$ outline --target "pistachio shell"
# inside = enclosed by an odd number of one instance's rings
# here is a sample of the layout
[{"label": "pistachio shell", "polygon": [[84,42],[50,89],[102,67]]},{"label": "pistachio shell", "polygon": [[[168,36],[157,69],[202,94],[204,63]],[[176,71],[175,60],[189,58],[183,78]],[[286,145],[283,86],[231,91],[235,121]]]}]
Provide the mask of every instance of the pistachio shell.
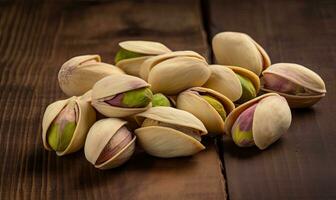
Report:
[{"label": "pistachio shell", "polygon": [[[192,137],[178,130],[169,127],[157,126],[149,126],[136,129],[135,132],[138,138],[140,143],[146,152],[154,156],[162,157],[169,158],[167,157],[187,156],[192,155],[206,148],[200,142]],[[184,111],[169,107],[153,107],[142,113],[136,115],[135,118],[138,124],[142,124],[145,119],[150,119],[178,126],[190,128],[200,131],[200,135],[204,135],[208,133],[201,121],[191,114],[185,111]]]},{"label": "pistachio shell", "polygon": [[139,78],[132,76],[126,75],[111,75],[102,79],[95,84],[92,90],[92,105],[101,113],[106,116],[111,117],[124,117],[139,113],[144,111],[151,107],[151,102],[146,107],[138,108],[127,108],[112,106],[105,102],[106,100],[111,99],[116,95],[122,93],[132,90],[151,86],[143,80]]},{"label": "pistachio shell", "polygon": [[77,151],[83,147],[87,133],[87,132],[91,125],[95,122],[96,116],[94,110],[88,102],[82,101],[75,97],[74,97],[64,100],[57,101],[49,105],[46,109],[43,117],[42,124],[42,138],[45,149],[52,150],[48,143],[47,137],[47,133],[49,128],[57,116],[70,101],[74,101],[76,103],[79,112],[77,118],[78,116],[76,127],[71,140],[69,144],[64,151],[56,151],[57,155],[61,156],[67,154]]},{"label": "pistachio shell", "polygon": [[77,96],[82,95],[89,90],[90,90],[95,83],[102,78],[112,74],[125,74],[122,70],[112,65],[105,63],[101,63],[99,55],[86,55],[82,56],[78,56],[71,59],[64,63],[61,68],[58,75],[59,84],[63,92],[69,96]]},{"label": "pistachio shell", "polygon": [[157,42],[147,41],[123,41],[125,42],[120,42],[119,45],[120,47],[129,51],[130,51],[142,54],[152,55],[156,55],[163,54],[169,52],[171,52],[171,50],[161,43]]},{"label": "pistachio shell", "polygon": [[231,66],[227,66],[231,69],[237,74],[238,74],[246,78],[250,79],[250,80],[253,84],[256,90],[256,93],[258,93],[260,89],[260,80],[258,76],[250,71],[241,67]]},{"label": "pistachio shell", "polygon": [[134,58],[122,60],[115,65],[124,71],[128,74],[130,75],[139,77],[141,75],[139,75],[141,67],[141,66],[145,60],[149,59],[150,58],[154,56],[144,56],[140,57]]},{"label": "pistachio shell", "polygon": [[241,85],[239,80],[233,71],[233,70],[223,65],[210,65],[209,68],[211,71],[211,75],[207,82],[202,86],[208,88],[215,90],[228,98],[232,101],[236,101],[240,98],[242,94],[242,90]]},{"label": "pistachio shell", "polygon": [[214,97],[221,102],[227,114],[231,112],[235,107],[231,100],[219,93],[213,90],[206,88],[198,87],[194,87],[179,94],[177,98],[177,108],[183,110],[187,111],[191,113],[203,122],[203,123],[209,132],[215,134],[224,134],[224,122],[221,116],[215,108],[200,95],[208,95]]},{"label": "pistachio shell", "polygon": [[169,59],[182,56],[185,57],[190,57],[197,58],[204,61],[205,63],[205,59],[199,54],[195,52],[191,51],[174,51],[176,52],[166,53],[161,55],[155,56],[151,58],[146,60],[141,66],[140,73],[140,77],[145,80],[148,80],[148,77],[151,70],[159,63]]},{"label": "pistachio shell", "polygon": [[107,169],[117,167],[121,165],[127,161],[131,156],[134,152],[135,148],[135,143],[136,137],[134,136],[130,143],[126,144],[123,148],[112,157],[106,161],[98,165],[96,162],[98,158],[110,140],[117,132],[120,128],[124,126],[127,122],[116,118],[109,118],[107,119],[103,119],[96,122],[91,128],[86,138],[84,152],[87,159],[90,162],[97,168],[102,169]]},{"label": "pistachio shell", "polygon": [[[295,108],[306,107],[311,106],[317,102],[323,97],[325,96],[326,90],[325,84],[321,77],[317,74],[311,70],[303,66],[297,64],[289,63],[276,63],[278,64],[271,65],[268,69],[263,72],[264,77],[261,78],[263,83],[262,90],[266,92],[275,92],[285,97],[287,100],[291,108]],[[272,89],[268,88],[268,86],[264,82],[269,81],[264,78],[267,76],[271,76],[278,77],[283,80],[288,80],[288,83],[301,88],[300,90],[304,90],[303,92],[301,91],[295,94],[285,93],[285,91],[276,91]]]},{"label": "pistachio shell", "polygon": [[291,112],[289,107],[285,99],[279,95],[275,93],[269,93],[256,98],[245,103],[236,108],[235,110],[230,113],[226,120],[225,127],[225,132],[229,135],[231,135],[231,130],[233,125],[242,112],[249,108],[257,103],[254,113],[253,118],[252,132],[255,145],[260,149],[264,149],[266,148],[280,138],[282,134],[286,132],[290,125],[291,121]]},{"label": "pistachio shell", "polygon": [[257,75],[260,75],[263,69],[268,67],[271,62],[265,50],[256,42],[249,36],[247,34],[235,32],[222,32],[215,35],[212,41],[213,50],[217,61],[220,64],[226,65],[230,65],[242,67],[252,71]]}]

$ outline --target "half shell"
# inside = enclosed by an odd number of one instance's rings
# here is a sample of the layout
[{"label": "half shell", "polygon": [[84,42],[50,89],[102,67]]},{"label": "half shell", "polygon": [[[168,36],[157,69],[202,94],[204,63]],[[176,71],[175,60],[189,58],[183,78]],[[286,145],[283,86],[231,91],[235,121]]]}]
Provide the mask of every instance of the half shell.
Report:
[{"label": "half shell", "polygon": [[202,121],[206,128],[210,133],[219,134],[224,134],[224,121],[220,115],[215,109],[214,107],[210,105],[207,101],[203,99],[200,95],[208,95],[213,97],[220,102],[223,106],[225,110],[226,114],[229,114],[235,107],[231,100],[219,93],[213,90],[206,88],[198,87],[194,87],[183,92],[178,95],[177,100],[177,108],[183,110],[188,111]]},{"label": "half shell", "polygon": [[101,113],[106,116],[111,117],[126,117],[138,113],[142,112],[146,110],[152,106],[150,102],[146,107],[140,108],[127,108],[112,106],[106,103],[105,100],[113,98],[117,94],[145,87],[151,87],[148,83],[141,79],[140,78],[124,74],[122,75],[111,75],[102,79],[95,84],[92,90],[92,98],[91,102],[94,107]]},{"label": "half shell", "polygon": [[263,73],[264,76],[270,75],[274,75],[282,78],[290,82],[302,87],[310,93],[306,94],[288,94],[273,90],[268,88],[265,84],[265,79],[266,78],[262,77],[262,91],[267,92],[275,92],[286,98],[291,108],[297,108],[308,107],[318,102],[321,98],[325,96],[326,90],[325,84],[321,77],[317,74],[311,70],[301,65],[290,63],[278,63],[272,65],[267,69]]},{"label": "half shell", "polygon": [[258,97],[243,104],[238,107],[233,111],[229,115],[226,120],[225,127],[225,132],[229,135],[231,135],[231,129],[236,120],[243,111],[257,103],[258,103],[253,116],[252,132],[255,145],[260,149],[264,149],[266,148],[280,138],[282,134],[286,132],[290,125],[291,121],[291,112],[286,100],[282,97],[275,93],[270,93]]},{"label": "half shell", "polygon": [[[176,129],[160,126],[150,126],[146,127],[142,127],[135,130],[135,134],[136,134],[142,147],[144,148],[147,153],[154,156],[166,158],[184,156],[189,156],[197,153],[205,148],[199,141],[192,137]],[[202,136],[208,133],[206,129],[201,121],[191,114],[185,111],[169,107],[152,107],[146,111],[135,116],[137,122],[140,126],[145,119],[151,119],[157,121],[175,125],[182,127],[190,128],[199,131]]]},{"label": "half shell", "polygon": [[101,169],[105,169],[114,168],[119,166],[126,162],[131,157],[134,152],[135,148],[135,143],[136,137],[134,136],[130,143],[126,144],[123,148],[112,157],[103,163],[99,164],[95,164],[98,158],[110,140],[117,132],[120,128],[124,126],[128,122],[115,118],[109,118],[107,119],[103,119],[96,122],[91,128],[87,136],[84,150],[85,156],[89,162],[90,162],[97,168]]},{"label": "half shell", "polygon": [[216,60],[219,64],[226,65],[230,65],[242,67],[252,71],[259,76],[263,69],[267,68],[271,63],[270,59],[268,55],[264,49],[255,41],[248,35],[244,33],[234,32],[223,32],[215,35],[212,41],[213,50],[216,58]]},{"label": "half shell", "polygon": [[63,110],[70,101],[75,101],[79,111],[78,115],[78,119],[74,133],[70,142],[66,149],[63,151],[56,152],[58,156],[60,156],[78,151],[80,149],[84,146],[85,139],[88,131],[91,126],[96,120],[96,114],[93,108],[88,102],[82,101],[75,97],[74,97],[64,100],[57,101],[49,105],[46,109],[43,117],[42,124],[42,138],[44,147],[48,150],[52,150],[47,141],[47,133],[50,126],[59,113]]}]

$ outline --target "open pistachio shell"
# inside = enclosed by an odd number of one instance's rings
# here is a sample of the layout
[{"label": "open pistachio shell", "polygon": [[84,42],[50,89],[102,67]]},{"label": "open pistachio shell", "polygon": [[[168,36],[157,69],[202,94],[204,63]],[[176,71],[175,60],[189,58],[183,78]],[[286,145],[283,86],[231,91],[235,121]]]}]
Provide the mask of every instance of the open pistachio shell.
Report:
[{"label": "open pistachio shell", "polygon": [[326,90],[325,84],[321,77],[317,74],[311,70],[301,65],[290,63],[278,63],[272,65],[267,69],[263,72],[262,83],[262,90],[266,92],[275,92],[286,98],[291,108],[297,108],[308,107],[318,102],[321,98],[325,96]]},{"label": "open pistachio shell", "polygon": [[[97,168],[101,169],[105,169],[114,168],[119,166],[126,162],[131,157],[134,152],[135,148],[135,143],[136,137],[134,136],[126,129],[126,132],[128,139],[122,136],[117,136],[118,132],[123,131],[122,128],[126,128],[125,125],[128,122],[115,118],[108,118],[97,121],[90,129],[85,142],[84,152],[87,159],[90,162]],[[105,157],[101,163],[97,161],[102,157]],[[112,145],[111,147],[106,145]],[[103,152],[106,155],[102,155]]]},{"label": "open pistachio shell", "polygon": [[74,131],[70,142],[66,148],[62,151],[56,151],[57,155],[61,156],[67,154],[75,152],[82,148],[84,144],[87,133],[89,129],[96,119],[96,114],[94,110],[88,102],[82,101],[75,97],[74,97],[64,100],[57,101],[49,105],[46,109],[43,117],[42,124],[42,138],[45,149],[52,150],[52,149],[48,142],[48,130],[51,126],[54,120],[58,115],[69,103],[74,102],[77,107],[76,120],[76,127]]},{"label": "open pistachio shell", "polygon": [[[255,98],[258,93],[260,89],[260,80],[258,76],[250,71],[246,69],[240,67],[232,66],[226,66],[229,68],[236,74],[240,75],[242,77],[246,78],[251,81],[254,87],[255,91],[254,95],[245,97],[247,96],[244,93],[244,89],[242,89],[242,96],[240,98],[242,98],[243,95],[245,98],[249,100]],[[241,99],[240,99],[237,100],[241,101]],[[243,85],[240,86],[243,87]],[[239,103],[241,103],[240,101]]]},{"label": "open pistachio shell", "polygon": [[134,108],[127,108],[123,107],[113,106],[107,103],[106,100],[113,99],[116,95],[130,91],[142,88],[149,88],[150,86],[149,84],[140,78],[128,75],[123,74],[121,75],[111,75],[102,79],[95,84],[92,90],[92,98],[91,102],[94,107],[101,113],[106,116],[111,117],[126,117],[138,113],[142,112],[146,110],[151,107],[151,103],[144,107]]},{"label": "open pistachio shell", "polygon": [[280,138],[282,134],[286,132],[290,125],[291,121],[291,112],[286,100],[278,94],[274,93],[270,93],[258,97],[243,104],[238,107],[233,111],[229,115],[226,120],[225,127],[225,131],[228,135],[232,135],[232,128],[239,117],[243,112],[252,106],[256,106],[252,118],[253,116],[252,126],[250,131],[252,131],[253,141],[252,141],[258,148],[263,150]]},{"label": "open pistachio shell", "polygon": [[213,90],[206,88],[199,87],[195,87],[187,90],[179,94],[177,98],[177,108],[183,110],[188,111],[202,121],[205,126],[210,133],[217,134],[224,134],[224,123],[225,119],[221,115],[218,110],[215,109],[213,105],[210,104],[207,100],[202,97],[205,96],[209,96],[216,99],[219,103],[220,102],[224,109],[225,115],[228,115],[235,107],[231,100],[219,93]]},{"label": "open pistachio shell", "polygon": [[69,60],[63,64],[58,74],[58,79],[60,87],[64,93],[70,96],[78,96],[82,95],[86,92],[91,89],[96,82],[106,76],[113,74],[125,74],[122,70],[115,66],[105,63],[101,62],[101,59],[99,55],[84,55],[82,56],[77,56]]},{"label": "open pistachio shell", "polygon": [[[191,114],[185,111],[169,107],[152,107],[146,111],[135,116],[136,121],[140,126],[144,121],[148,119],[156,121],[160,123],[164,123],[172,125],[169,127],[157,125],[142,127],[135,130],[135,134],[136,134],[141,145],[147,153],[154,156],[166,158],[184,156],[190,156],[206,148],[198,140],[182,131],[188,129],[190,129],[199,132],[199,136],[207,134],[207,130],[206,129],[201,121]],[[172,128],[172,126],[181,127],[180,129],[176,129]]]},{"label": "open pistachio shell", "polygon": [[242,93],[242,89],[241,84],[238,78],[233,70],[226,66],[222,65],[210,65],[209,68],[211,71],[211,75],[207,82],[202,86],[208,88],[215,90],[228,98],[232,101],[236,101],[237,100],[241,97]]},{"label": "open pistachio shell", "polygon": [[267,68],[271,63],[270,59],[268,55],[264,49],[255,41],[251,37],[244,33],[234,32],[223,32],[215,35],[212,41],[213,50],[216,58],[216,60],[219,64],[226,65],[230,65],[242,67],[252,71],[259,76],[263,69]]},{"label": "open pistachio shell", "polygon": [[149,41],[123,41],[125,42],[120,42],[119,45],[122,49],[139,54],[139,56],[131,58],[125,59],[123,59],[117,62],[116,65],[117,66],[127,73],[127,74],[135,76],[139,76],[140,67],[143,62],[149,58],[153,57],[154,56],[166,53],[171,52],[171,50],[161,43]]},{"label": "open pistachio shell", "polygon": [[175,95],[182,91],[191,87],[201,86],[207,81],[210,76],[211,72],[204,58],[198,54],[194,52],[190,51],[179,51],[156,56],[145,61],[141,67],[140,75],[144,80],[148,80],[148,83],[152,85],[152,91],[155,93],[162,93],[168,95]]}]

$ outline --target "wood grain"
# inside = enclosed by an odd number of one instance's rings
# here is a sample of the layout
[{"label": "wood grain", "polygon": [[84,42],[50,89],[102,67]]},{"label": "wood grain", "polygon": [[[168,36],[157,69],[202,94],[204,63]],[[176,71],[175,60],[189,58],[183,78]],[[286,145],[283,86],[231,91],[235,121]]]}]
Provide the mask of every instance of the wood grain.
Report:
[{"label": "wood grain", "polygon": [[13,3],[8,1],[0,3],[0,87],[1,91],[0,96],[0,158],[0,199],[165,199],[222,199],[226,197],[224,181],[221,171],[221,163],[212,140],[204,141],[209,149],[193,157],[174,159],[157,159],[140,151],[124,166],[114,170],[102,171],[96,169],[87,162],[82,151],[68,156],[57,157],[54,152],[44,151],[41,139],[41,121],[44,109],[55,100],[65,98],[57,84],[57,73],[62,63],[75,55],[94,53],[100,54],[105,62],[112,62],[119,41],[130,39],[156,40],[165,43],[171,48],[177,50],[191,49],[208,56],[208,48],[203,28],[199,1],[170,1],[166,4],[162,1],[123,1],[101,2],[74,2],[66,1]]},{"label": "wood grain", "polygon": [[261,152],[255,148],[248,148],[244,149],[238,148],[226,137],[222,144],[229,199],[336,199],[335,185],[336,175],[336,163],[335,159],[336,149],[336,125],[335,121],[336,105],[336,70],[335,66],[336,50],[336,5],[334,1],[279,1],[255,0],[243,2],[230,0],[218,1],[220,0],[210,1],[209,10],[209,22],[210,36],[222,31],[236,31],[248,33],[262,45],[269,53],[273,62],[293,62],[308,66],[322,77],[325,81],[328,93],[325,98],[311,108],[299,110],[293,110],[292,124],[287,134],[279,141],[266,150]]}]

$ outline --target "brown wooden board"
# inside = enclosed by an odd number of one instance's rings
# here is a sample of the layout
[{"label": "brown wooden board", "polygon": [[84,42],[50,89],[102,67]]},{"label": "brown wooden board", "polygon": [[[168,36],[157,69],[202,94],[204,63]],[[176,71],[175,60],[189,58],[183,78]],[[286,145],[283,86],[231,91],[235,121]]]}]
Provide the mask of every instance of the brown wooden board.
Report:
[{"label": "brown wooden board", "polygon": [[325,98],[311,108],[292,111],[293,120],[289,131],[277,142],[264,151],[260,151],[255,148],[242,149],[237,147],[227,137],[223,143],[223,154],[228,194],[228,198],[233,200],[246,199],[336,199],[336,130],[335,116],[336,110],[336,39],[336,6],[335,1],[256,1],[214,0],[206,7],[209,15],[208,27],[211,31],[210,36],[222,31],[233,31],[246,32],[259,42],[268,51],[273,63],[282,62],[293,62],[308,66],[319,74],[325,81],[328,93]]},{"label": "brown wooden board", "polygon": [[170,1],[166,3],[159,1],[141,1],[85,2],[55,1],[51,3],[22,1],[21,3],[8,2],[0,2],[0,122],[0,199],[143,199],[225,199],[226,195],[220,160],[212,141],[205,142],[208,149],[192,157],[173,159],[157,159],[139,150],[128,163],[117,169],[102,171],[96,169],[86,160],[82,151],[63,157],[57,157],[55,153],[44,150],[41,137],[41,121],[44,110],[49,103],[66,97],[59,88],[57,82],[57,73],[63,62],[75,55],[99,53],[105,62],[112,62],[119,41],[131,39],[156,40],[164,43],[174,50],[194,50],[206,56],[208,52],[205,33],[203,29],[200,5],[199,1]]}]

